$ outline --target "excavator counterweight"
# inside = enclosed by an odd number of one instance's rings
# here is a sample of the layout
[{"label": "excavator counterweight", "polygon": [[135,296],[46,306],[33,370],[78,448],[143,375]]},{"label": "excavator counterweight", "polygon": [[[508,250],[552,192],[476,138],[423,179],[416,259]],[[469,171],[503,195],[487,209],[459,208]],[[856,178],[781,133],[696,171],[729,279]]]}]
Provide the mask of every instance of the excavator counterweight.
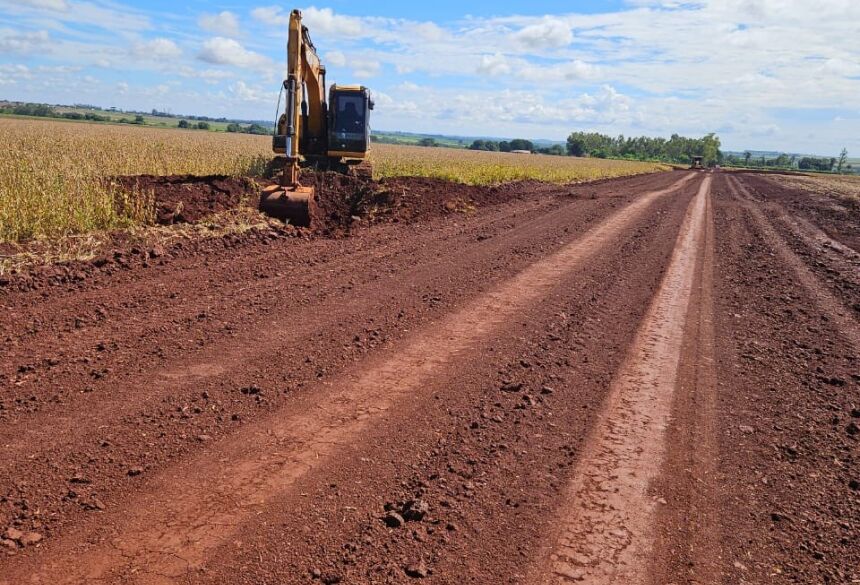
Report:
[{"label": "excavator counterweight", "polygon": [[293,10],[290,17],[287,51],[287,79],[282,83],[285,100],[285,112],[277,118],[272,150],[285,158],[278,184],[265,189],[261,196],[260,210],[269,215],[300,226],[309,226],[313,220],[316,195],[313,188],[300,184],[300,169],[304,167],[349,172],[350,168],[366,159],[370,143],[369,111],[374,108],[367,87],[332,85],[326,97],[325,68],[320,61],[307,29],[302,23],[301,11]]}]

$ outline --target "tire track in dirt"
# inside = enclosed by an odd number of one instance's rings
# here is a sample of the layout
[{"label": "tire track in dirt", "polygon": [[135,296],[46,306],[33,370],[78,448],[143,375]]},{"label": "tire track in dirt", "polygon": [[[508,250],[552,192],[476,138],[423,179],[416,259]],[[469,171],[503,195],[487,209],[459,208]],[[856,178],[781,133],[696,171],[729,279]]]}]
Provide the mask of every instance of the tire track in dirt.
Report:
[{"label": "tire track in dirt", "polygon": [[667,454],[663,472],[652,488],[655,494],[660,494],[667,503],[658,507],[655,519],[657,534],[650,572],[654,584],[675,583],[705,584],[717,582],[721,564],[722,551],[720,518],[725,512],[720,509],[717,478],[718,447],[717,393],[718,387],[716,359],[714,292],[715,250],[715,226],[712,194],[707,200],[703,250],[700,256],[691,297],[676,386],[677,390],[666,436]]},{"label": "tire track in dirt", "polygon": [[[292,349],[295,355],[311,344],[320,329],[335,328],[350,316],[376,314],[391,302],[378,298],[380,289],[395,288],[392,283],[408,281],[413,289],[438,281],[446,272],[461,269],[489,252],[499,252],[498,257],[506,256],[503,251],[526,243],[529,228],[541,224],[561,232],[567,217],[556,205],[513,209],[491,218],[481,218],[472,229],[486,229],[518,218],[517,230],[469,248],[452,261],[444,252],[450,238],[438,242],[438,234],[431,229],[406,246],[396,240],[390,248],[385,241],[372,249],[362,251],[365,257],[357,258],[350,252],[345,259],[335,256],[315,267],[316,280],[284,275],[244,284],[241,277],[218,291],[230,305],[220,311],[229,315],[239,304],[251,305],[252,323],[233,325],[230,336],[221,334],[204,348],[185,359],[175,357],[168,363],[145,363],[128,377],[112,376],[86,382],[87,388],[82,394],[77,387],[75,394],[52,409],[58,412],[39,413],[43,424],[34,425],[25,417],[0,430],[0,460],[12,461],[14,454],[24,449],[32,456],[46,451],[59,442],[69,442],[69,435],[104,424],[120,412],[152,403],[165,392],[177,394],[226,372],[231,368],[253,367],[263,353],[269,359]],[[125,338],[139,336],[145,326],[157,334],[152,341],[158,345],[166,343],[158,333],[172,314],[190,316],[190,329],[205,327],[194,316],[204,309],[213,312],[212,304],[219,302],[209,294],[201,305],[196,297],[188,307],[184,304],[153,321],[135,316],[125,319],[113,317]],[[343,281],[335,279],[330,285],[325,279],[343,272],[360,275],[349,280],[355,300],[345,307],[342,301]],[[404,271],[391,272],[378,268],[393,263],[393,257],[411,254],[422,258]],[[46,380],[34,376],[10,391],[26,399],[33,387],[45,386]],[[159,277],[155,283],[121,288],[122,298],[130,299],[165,280]],[[113,339],[112,334],[99,329],[87,333],[84,343],[92,349],[100,340]],[[246,301],[251,295],[266,295],[277,310]],[[298,279],[301,292],[279,301],[273,290],[296,290]],[[123,364],[108,360],[98,363],[99,368],[122,369]],[[171,290],[182,291],[185,282],[172,274]],[[41,432],[48,415],[55,432],[47,437]],[[311,321],[306,318],[308,304],[316,305],[318,312]],[[120,341],[128,350],[141,352],[141,348]],[[127,301],[134,309],[133,315],[141,310],[135,301]],[[127,392],[117,393],[112,390],[118,385],[126,388]],[[91,294],[86,293],[83,303],[94,302]],[[67,340],[66,345],[71,346],[82,340]],[[118,291],[103,291],[107,295],[116,296]],[[408,250],[415,247],[424,248],[417,253]],[[28,346],[21,351],[34,352],[33,347]]]},{"label": "tire track in dirt", "polygon": [[685,329],[697,265],[705,243],[704,234],[712,177],[707,175],[691,205],[677,241],[676,249],[662,284],[645,318],[628,357],[611,388],[605,412],[588,443],[577,467],[562,509],[562,523],[545,561],[535,567],[531,582],[544,584],[573,582],[645,584],[653,548],[658,497],[650,489],[662,470],[666,454],[665,437],[677,382]]},{"label": "tire track in dirt", "polygon": [[719,438],[718,503],[721,514],[722,566],[718,576],[723,583],[860,583],[860,550],[857,546],[860,500],[857,496],[859,472],[857,450],[858,353],[809,290],[800,283],[792,266],[784,262],[749,207],[760,205],[768,221],[774,216],[766,201],[747,201],[730,191],[723,176],[715,185],[716,242],[720,268],[715,278],[717,358],[721,379],[717,400]]},{"label": "tire track in dirt", "polygon": [[[806,191],[799,191],[786,186],[772,176],[731,174],[727,179],[744,198],[755,207],[759,208],[776,232],[823,285],[855,315],[860,319],[860,254],[856,249],[857,239],[851,235],[857,230],[848,228],[852,206],[840,204],[827,195]],[[821,215],[826,210],[836,215],[830,216]],[[836,213],[830,205],[841,211]]]},{"label": "tire track in dirt", "polygon": [[164,473],[122,511],[119,532],[84,554],[77,544],[88,537],[71,534],[65,542],[57,543],[58,553],[44,562],[39,572],[24,571],[41,583],[75,583],[110,578],[147,583],[170,583],[202,563],[205,553],[215,547],[270,497],[286,490],[294,481],[361,434],[401,399],[420,400],[421,382],[551,290],[563,276],[622,236],[626,228],[659,198],[680,188],[696,175],[689,174],[666,189],[645,194],[569,244],[539,261],[408,341],[394,357],[371,360],[363,374],[332,381],[329,391],[307,398],[306,408],[276,415],[258,425],[249,426],[235,434],[230,441],[212,449],[202,458]]},{"label": "tire track in dirt", "polygon": [[785,265],[789,266],[796,276],[797,280],[816,301],[819,306],[836,325],[840,333],[850,343],[854,350],[860,354],[860,325],[841,301],[835,297],[831,293],[815,274],[792,249],[779,233],[761,209],[754,201],[750,193],[735,177],[727,176],[726,179],[731,193],[742,202],[744,207],[754,220],[774,252]]},{"label": "tire track in dirt", "polygon": [[[305,255],[323,242],[279,241],[269,245],[220,250],[203,265],[175,271],[174,277],[182,283],[180,298],[211,297],[227,304],[223,311],[240,310],[221,328],[206,321],[190,330],[206,347],[182,343],[186,338],[163,328],[159,339],[167,351],[154,360],[145,344],[127,338],[117,341],[129,358],[116,358],[112,351],[88,354],[113,370],[94,384],[86,368],[62,381],[37,371],[29,389],[41,398],[42,409],[23,413],[7,399],[7,387],[0,390],[0,450],[0,494],[7,502],[0,510],[0,531],[10,525],[40,531],[50,543],[78,525],[94,526],[104,514],[96,505],[119,510],[136,493],[147,490],[149,479],[178,461],[195,456],[247,426],[314,393],[329,380],[361,363],[454,310],[580,235],[644,192],[665,188],[681,175],[672,173],[631,181],[609,182],[599,188],[586,185],[574,188],[587,201],[567,199],[566,191],[535,214],[528,205],[492,205],[473,216],[442,218],[424,225],[378,226],[338,244],[361,246],[369,257],[392,236],[402,253],[377,266],[354,263],[352,271],[329,272],[330,264],[311,257],[298,277],[298,289],[284,301],[272,292],[262,301],[239,294],[222,298],[219,291],[234,280],[234,256],[241,268],[258,251],[265,262]],[[174,303],[154,295],[148,302],[113,311],[101,327],[160,320],[158,302]],[[277,320],[284,334],[265,347],[259,344],[260,332],[270,331]],[[136,271],[143,282],[162,279],[169,266]],[[23,450],[6,449],[7,443],[26,437]],[[239,392],[252,383],[263,389],[257,396]],[[261,267],[271,276],[293,264]],[[316,281],[326,284],[318,304],[313,289]],[[234,363],[225,360],[237,348],[246,350]],[[30,293],[9,298],[23,308]],[[63,383],[62,403],[49,400]],[[90,483],[80,486],[69,478],[82,476]],[[126,475],[133,467],[143,470],[137,478]],[[164,378],[162,373],[179,373],[179,378]],[[695,189],[690,184],[682,190],[689,196]],[[661,209],[675,196],[660,200]],[[329,258],[333,247],[322,246]],[[94,391],[81,393],[91,383]],[[409,242],[421,241],[409,250]]]}]

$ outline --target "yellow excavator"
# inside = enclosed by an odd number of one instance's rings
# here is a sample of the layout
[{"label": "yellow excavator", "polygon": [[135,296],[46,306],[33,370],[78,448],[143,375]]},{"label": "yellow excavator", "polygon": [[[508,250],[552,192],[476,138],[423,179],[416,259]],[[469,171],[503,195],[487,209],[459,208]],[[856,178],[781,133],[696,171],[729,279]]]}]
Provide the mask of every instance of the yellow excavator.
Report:
[{"label": "yellow excavator", "polygon": [[369,111],[374,107],[368,88],[356,85],[331,85],[326,101],[325,67],[321,63],[299,10],[293,10],[290,16],[287,52],[287,77],[283,83],[277,110],[285,102],[285,112],[278,116],[273,141],[273,151],[285,158],[278,184],[265,189],[261,195],[260,210],[269,215],[289,222],[293,225],[309,226],[314,215],[315,199],[314,187],[300,185],[300,168],[305,167],[349,173],[352,168],[366,159],[370,143]]}]

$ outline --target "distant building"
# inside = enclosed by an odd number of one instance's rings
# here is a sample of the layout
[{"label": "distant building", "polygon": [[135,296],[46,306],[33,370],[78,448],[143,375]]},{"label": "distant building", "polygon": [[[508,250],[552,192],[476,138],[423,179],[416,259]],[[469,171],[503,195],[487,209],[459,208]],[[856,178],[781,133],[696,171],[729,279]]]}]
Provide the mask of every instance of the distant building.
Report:
[{"label": "distant building", "polygon": [[511,150],[510,152],[514,154],[532,154],[531,151],[527,150]]}]

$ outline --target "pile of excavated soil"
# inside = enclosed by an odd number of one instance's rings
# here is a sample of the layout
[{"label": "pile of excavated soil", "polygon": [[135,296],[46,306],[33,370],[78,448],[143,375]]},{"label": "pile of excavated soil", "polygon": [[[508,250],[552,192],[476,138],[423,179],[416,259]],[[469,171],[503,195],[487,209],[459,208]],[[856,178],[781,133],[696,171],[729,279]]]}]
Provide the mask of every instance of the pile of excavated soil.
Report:
[{"label": "pile of excavated soil", "polygon": [[129,191],[148,192],[153,195],[155,206],[155,220],[160,225],[169,225],[183,223],[193,223],[213,214],[235,208],[244,203],[253,206],[258,204],[260,187],[254,180],[242,177],[177,175],[167,176],[139,175],[114,178],[112,182]]},{"label": "pile of excavated soil", "polygon": [[302,183],[316,188],[317,212],[314,218],[315,230],[328,233],[341,233],[359,221],[365,224],[407,222],[459,213],[470,213],[479,207],[523,199],[548,190],[559,191],[558,186],[535,181],[511,183],[497,186],[472,186],[439,179],[419,177],[401,177],[372,181],[331,172],[313,173],[305,171],[302,176]]},{"label": "pile of excavated soil", "polygon": [[[488,187],[471,186],[438,179],[406,177],[377,181],[331,172],[318,172],[303,170],[301,180],[303,185],[315,187],[317,208],[314,220],[314,231],[326,234],[342,234],[359,220],[368,223],[409,221],[454,213],[470,212],[479,206],[519,199],[547,186],[537,182],[519,183]],[[197,177],[188,175],[166,176],[143,175],[113,178],[114,183],[126,189],[151,193],[154,200],[156,221],[160,226],[196,222],[214,214],[241,206],[257,207],[261,190],[274,181],[220,176]]]}]

